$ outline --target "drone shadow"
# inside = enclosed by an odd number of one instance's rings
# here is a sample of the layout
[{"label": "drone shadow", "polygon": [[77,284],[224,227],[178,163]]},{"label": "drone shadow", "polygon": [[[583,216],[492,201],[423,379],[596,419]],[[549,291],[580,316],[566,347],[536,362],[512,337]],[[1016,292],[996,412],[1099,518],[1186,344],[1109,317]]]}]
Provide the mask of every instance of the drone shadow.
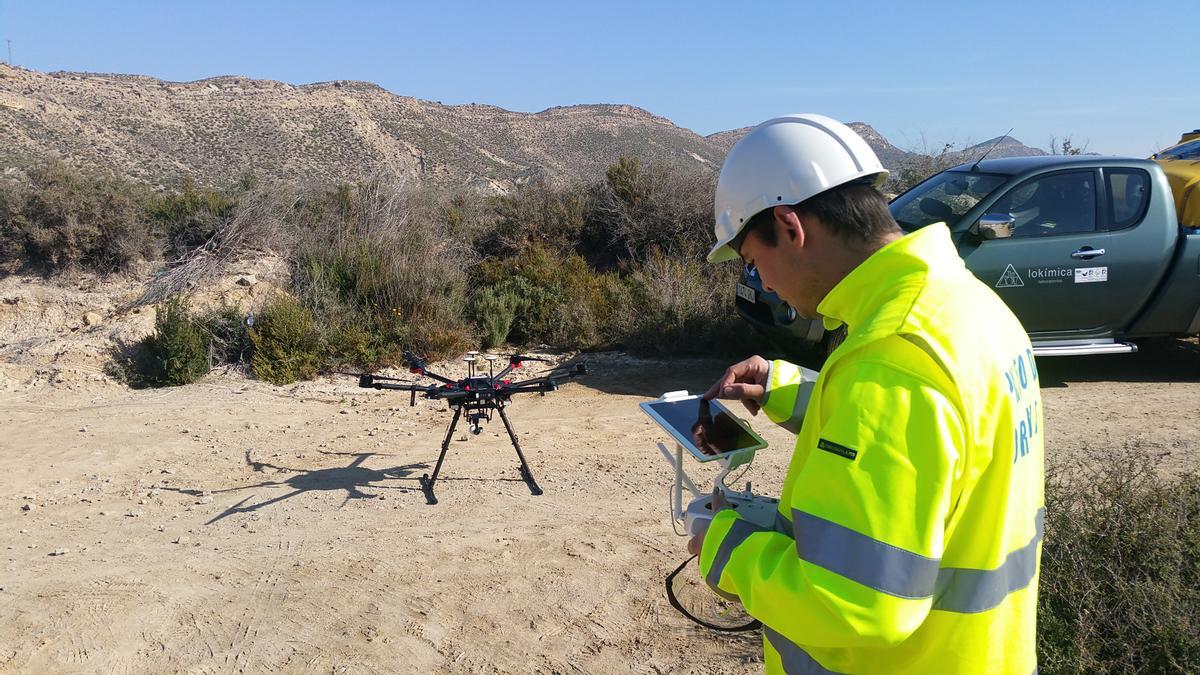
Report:
[{"label": "drone shadow", "polygon": [[248,496],[208,521],[209,525],[235,514],[252,512],[307,492],[344,490],[347,494],[340,507],[353,499],[375,499],[380,495],[366,493],[364,489],[393,489],[408,492],[420,492],[420,488],[383,484],[384,482],[407,479],[419,470],[428,468],[428,463],[417,463],[383,469],[371,469],[361,465],[366,459],[379,453],[340,453],[319,451],[327,455],[343,455],[355,457],[349,464],[341,467],[310,470],[289,467],[252,459],[248,450],[245,456],[247,464],[256,471],[262,471],[267,468],[297,474],[283,481],[265,481],[254,484],[209,491],[163,487],[164,489],[197,496],[269,487],[291,488],[290,492],[258,502],[247,504],[255,495]]}]

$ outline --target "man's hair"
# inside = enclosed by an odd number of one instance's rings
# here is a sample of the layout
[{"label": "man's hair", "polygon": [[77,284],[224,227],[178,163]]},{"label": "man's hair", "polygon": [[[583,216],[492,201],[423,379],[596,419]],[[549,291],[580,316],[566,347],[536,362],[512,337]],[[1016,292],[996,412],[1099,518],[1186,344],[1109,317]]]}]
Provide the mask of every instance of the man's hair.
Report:
[{"label": "man's hair", "polygon": [[[889,211],[887,202],[881,193],[866,183],[849,183],[827,190],[791,207],[802,219],[806,216],[815,216],[843,240],[852,243],[870,243],[881,239],[888,234],[899,232],[898,226]],[[772,248],[778,243],[774,222],[773,208],[767,208],[752,217],[745,228],[742,236],[748,236],[750,232],[756,232],[761,241]]]}]

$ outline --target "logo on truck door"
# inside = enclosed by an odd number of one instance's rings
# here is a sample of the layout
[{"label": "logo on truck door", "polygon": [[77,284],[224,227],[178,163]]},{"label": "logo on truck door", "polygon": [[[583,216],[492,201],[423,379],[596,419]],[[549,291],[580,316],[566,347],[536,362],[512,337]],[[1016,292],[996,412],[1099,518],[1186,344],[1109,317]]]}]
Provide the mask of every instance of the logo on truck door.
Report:
[{"label": "logo on truck door", "polygon": [[1023,287],[1025,284],[1015,269],[1012,264],[1008,264],[995,286],[997,288],[1008,288]]},{"label": "logo on truck door", "polygon": [[1074,268],[1074,279],[1075,283],[1088,283],[1107,282],[1108,271],[1106,267],[1092,267],[1088,268]]}]

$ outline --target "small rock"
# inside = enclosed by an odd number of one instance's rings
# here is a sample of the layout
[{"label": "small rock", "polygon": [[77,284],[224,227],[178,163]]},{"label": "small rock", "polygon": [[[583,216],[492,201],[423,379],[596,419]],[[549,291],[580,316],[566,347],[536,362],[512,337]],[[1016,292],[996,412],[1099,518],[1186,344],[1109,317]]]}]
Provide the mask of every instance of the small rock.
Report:
[{"label": "small rock", "polygon": [[49,553],[50,556],[62,556],[68,554],[68,549],[56,549]]},{"label": "small rock", "polygon": [[125,514],[126,517],[137,518],[143,515],[141,510],[131,510]]},{"label": "small rock", "polygon": [[82,319],[84,326],[94,326],[98,324],[102,321],[102,317],[99,313],[93,312],[88,312],[83,315]]},{"label": "small rock", "polygon": [[173,543],[178,544],[186,545],[190,542],[190,538],[186,536],[180,536],[175,539]]},{"label": "small rock", "polygon": [[181,430],[181,433],[186,434],[192,433],[191,432],[191,430],[187,428],[185,428]]},{"label": "small rock", "polygon": [[248,275],[244,275],[237,279],[236,283],[241,286],[248,287],[253,286],[258,282],[255,276],[251,274]]},{"label": "small rock", "polygon": [[84,433],[86,433],[88,430],[89,429],[85,426],[79,429],[79,432]]},{"label": "small rock", "polygon": [[209,496],[203,496],[197,499],[195,503],[200,505],[205,504],[209,504],[213,502],[213,497]]},{"label": "small rock", "polygon": [[22,505],[21,509],[24,511],[30,511],[34,509],[35,508],[33,504],[29,503],[26,503]]}]

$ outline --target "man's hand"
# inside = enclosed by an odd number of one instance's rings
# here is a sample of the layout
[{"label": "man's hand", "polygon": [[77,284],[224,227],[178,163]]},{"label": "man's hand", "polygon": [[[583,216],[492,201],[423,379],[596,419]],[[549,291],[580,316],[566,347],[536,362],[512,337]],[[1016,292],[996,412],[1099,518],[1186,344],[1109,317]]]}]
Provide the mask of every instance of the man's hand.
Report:
[{"label": "man's hand", "polygon": [[727,368],[723,376],[706,391],[702,398],[709,400],[716,398],[732,400],[741,400],[743,404],[752,415],[756,415],[761,407],[759,402],[765,394],[765,389],[770,363],[760,356],[753,356]]},{"label": "man's hand", "polygon": [[[700,555],[702,548],[704,539],[711,520],[703,522],[698,533],[691,538],[688,543],[688,552],[694,555]],[[719,489],[714,488],[712,499],[712,511],[714,516],[719,511],[729,507],[723,493]]]}]

